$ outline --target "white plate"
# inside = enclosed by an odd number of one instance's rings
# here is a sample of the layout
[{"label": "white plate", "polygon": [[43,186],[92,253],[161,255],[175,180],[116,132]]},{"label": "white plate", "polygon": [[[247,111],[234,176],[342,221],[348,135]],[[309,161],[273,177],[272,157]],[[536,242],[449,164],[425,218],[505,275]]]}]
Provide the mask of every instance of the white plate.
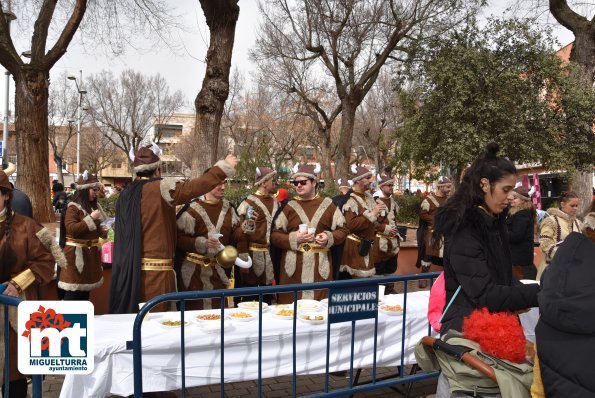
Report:
[{"label": "white plate", "polygon": [[276,310],[285,309],[293,309],[293,304],[276,304],[270,306],[271,310],[276,311]]},{"label": "white plate", "polygon": [[303,322],[310,324],[322,324],[326,322],[326,315],[322,313],[316,312],[304,312],[299,315],[298,314],[298,319]]},{"label": "white plate", "polygon": [[392,316],[399,316],[403,315],[403,310],[398,311],[394,311],[396,310],[389,308],[391,307],[395,307],[397,306],[402,308],[402,306],[398,304],[391,305],[387,304],[383,304],[379,306],[379,311],[387,315]]},{"label": "white plate", "polygon": [[[258,311],[259,309],[259,302],[257,301],[251,301],[247,302],[241,302],[237,304],[238,308],[247,309],[245,310]],[[268,304],[264,302],[262,302],[262,312],[266,311]]]},{"label": "white plate", "polygon": [[[279,309],[274,311],[273,312],[273,316],[280,319],[288,320],[292,320],[294,317],[294,313],[293,309]],[[289,311],[291,312],[291,315],[283,315],[283,312],[286,312]]]},{"label": "white plate", "polygon": [[[235,310],[230,310],[227,314],[232,321],[244,322],[248,322],[253,320],[257,317],[254,312],[246,310],[241,309],[237,309]],[[233,316],[236,314],[241,314],[245,316]]]},{"label": "white plate", "polygon": [[[155,321],[164,329],[179,329],[181,326],[181,324],[173,325],[168,325],[163,323],[166,322],[182,322],[178,319],[160,319]],[[189,321],[188,319],[185,319],[184,324],[184,326],[188,326],[190,322]]]},{"label": "white plate", "polygon": [[[217,321],[219,322],[202,322],[198,323],[198,326],[200,330],[206,333],[216,333],[221,331],[221,321]],[[226,317],[223,322],[223,324],[224,330],[228,330],[232,328],[232,324],[230,319]]]},{"label": "white plate", "polygon": [[328,305],[328,298],[325,298],[320,301],[320,302],[323,306],[327,307]]},{"label": "white plate", "polygon": [[298,300],[297,305],[298,311],[319,311],[321,307],[321,303],[320,302],[316,300],[306,299],[301,299],[303,300]]}]

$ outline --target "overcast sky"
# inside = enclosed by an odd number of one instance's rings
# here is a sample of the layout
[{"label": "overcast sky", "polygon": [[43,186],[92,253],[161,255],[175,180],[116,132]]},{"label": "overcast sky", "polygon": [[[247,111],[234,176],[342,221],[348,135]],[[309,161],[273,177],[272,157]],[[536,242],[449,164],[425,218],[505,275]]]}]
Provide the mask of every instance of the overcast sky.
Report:
[{"label": "overcast sky", "polygon": [[[139,53],[133,50],[128,51],[124,56],[117,58],[94,54],[91,50],[84,50],[76,35],[68,51],[51,71],[51,78],[57,78],[64,70],[79,77],[79,70],[83,71],[83,82],[85,77],[99,72],[103,69],[111,69],[117,76],[124,68],[130,68],[148,75],[161,74],[168,82],[171,91],[180,90],[184,93],[188,104],[187,111],[193,110],[193,102],[200,88],[205,69],[204,59],[208,45],[208,32],[198,0],[175,0],[179,10],[184,10],[184,24],[188,27],[188,31],[180,34],[180,42],[185,49],[174,53],[166,48]],[[232,67],[238,67],[247,77],[253,68],[248,59],[248,51],[254,44],[258,15],[256,0],[240,0],[240,13],[236,31],[232,63]],[[485,14],[501,15],[511,1],[491,0],[489,9]],[[573,40],[573,33],[559,26],[553,31],[559,42],[564,46]],[[5,80],[3,76],[0,83],[0,113],[4,114],[5,92]],[[14,108],[14,81],[10,78],[10,107]],[[16,48],[20,52],[26,49]],[[14,109],[10,112],[14,116]]]}]

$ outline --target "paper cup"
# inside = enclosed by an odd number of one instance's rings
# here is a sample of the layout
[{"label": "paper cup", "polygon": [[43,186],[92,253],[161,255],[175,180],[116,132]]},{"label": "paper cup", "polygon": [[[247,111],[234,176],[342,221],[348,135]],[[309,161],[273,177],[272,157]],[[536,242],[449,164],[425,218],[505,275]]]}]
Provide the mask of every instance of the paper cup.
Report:
[{"label": "paper cup", "polygon": [[384,298],[385,288],[387,288],[383,285],[379,285],[378,288],[378,301],[382,301]]},{"label": "paper cup", "polygon": [[311,234],[315,234],[316,230],[317,229],[313,227],[309,227],[308,229],[308,233]]},{"label": "paper cup", "polygon": [[306,233],[308,230],[307,224],[300,224],[299,227],[299,232],[304,233]]}]

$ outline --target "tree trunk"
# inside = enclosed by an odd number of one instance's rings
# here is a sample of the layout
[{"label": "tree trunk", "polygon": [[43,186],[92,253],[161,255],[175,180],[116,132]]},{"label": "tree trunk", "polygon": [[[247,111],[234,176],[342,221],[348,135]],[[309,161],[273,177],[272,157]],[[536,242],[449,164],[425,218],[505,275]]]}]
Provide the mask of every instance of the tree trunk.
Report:
[{"label": "tree trunk", "polygon": [[195,151],[192,161],[192,178],[200,175],[217,161],[217,151],[220,126],[224,108],[224,104],[229,94],[229,77],[236,24],[239,16],[238,0],[199,0],[210,31],[210,44],[207,54],[207,64],[205,76],[201,89],[195,100],[195,107],[197,115],[195,126]]},{"label": "tree trunk", "polygon": [[332,186],[328,184],[334,184],[334,177],[332,171],[332,149],[331,144],[330,129],[326,128],[326,129],[319,129],[319,135],[322,139],[323,148],[322,149],[323,156],[322,157],[322,169],[324,174],[325,186],[327,187]]},{"label": "tree trunk", "polygon": [[63,167],[63,161],[62,157],[61,157],[54,155],[54,160],[56,164],[57,172],[57,179],[60,183],[64,184],[63,171],[62,173]]},{"label": "tree trunk", "polygon": [[49,75],[44,71],[26,70],[15,75],[16,94],[15,98],[17,151],[18,168],[17,183],[30,197],[33,209],[33,218],[40,223],[53,221],[54,217],[51,205],[50,194],[49,167],[48,120],[48,97]]},{"label": "tree trunk", "polygon": [[569,177],[569,189],[574,192],[579,196],[579,207],[577,210],[577,217],[582,218],[588,211],[591,206],[592,198],[593,181],[591,172],[573,171]]},{"label": "tree trunk", "polygon": [[352,143],[357,105],[355,105],[356,101],[353,101],[349,98],[342,100],[341,124],[340,135],[338,145],[338,152],[336,160],[335,174],[341,176],[349,176],[349,166],[352,147]]}]

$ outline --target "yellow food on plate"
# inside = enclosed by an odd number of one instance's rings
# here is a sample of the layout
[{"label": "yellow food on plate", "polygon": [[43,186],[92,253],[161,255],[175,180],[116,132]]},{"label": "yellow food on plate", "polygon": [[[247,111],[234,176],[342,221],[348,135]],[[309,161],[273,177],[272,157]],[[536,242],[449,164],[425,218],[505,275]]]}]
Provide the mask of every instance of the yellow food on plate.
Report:
[{"label": "yellow food on plate", "polygon": [[219,320],[221,319],[221,315],[219,314],[200,314],[202,315],[197,315],[196,318],[200,320]]},{"label": "yellow food on plate", "polygon": [[283,309],[275,313],[279,316],[293,316],[294,312],[293,310],[289,309]]},{"label": "yellow food on plate", "polygon": [[324,320],[324,316],[320,315],[306,315],[302,317],[302,319],[307,320],[316,321],[320,321]]},{"label": "yellow food on plate", "polygon": [[379,308],[383,309],[382,310],[390,312],[402,312],[403,310],[403,308],[399,305],[385,305]]},{"label": "yellow food on plate", "polygon": [[[169,321],[164,321],[163,320],[162,325],[166,326],[175,327],[183,325],[181,321],[175,321],[167,320]],[[189,323],[186,320],[184,323],[185,325]]]},{"label": "yellow food on plate", "polygon": [[245,312],[234,312],[230,314],[231,317],[240,318],[250,318],[254,316]]}]

